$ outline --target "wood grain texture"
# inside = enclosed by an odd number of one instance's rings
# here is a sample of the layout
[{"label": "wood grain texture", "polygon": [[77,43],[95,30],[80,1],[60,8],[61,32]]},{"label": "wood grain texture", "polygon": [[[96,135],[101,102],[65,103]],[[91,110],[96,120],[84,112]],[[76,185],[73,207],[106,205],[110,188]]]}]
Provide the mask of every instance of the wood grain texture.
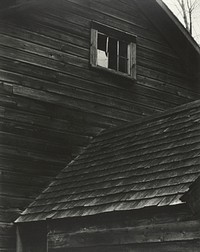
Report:
[{"label": "wood grain texture", "polygon": [[49,218],[54,219],[58,219],[89,216],[118,211],[126,211],[146,208],[151,207],[161,207],[170,205],[182,205],[181,196],[188,191],[190,185],[200,176],[199,163],[199,157],[200,153],[199,144],[200,140],[199,121],[199,110],[200,102],[198,101],[171,110],[171,111],[156,117],[140,120],[136,124],[132,123],[111,130],[105,131],[94,139],[82,154],[77,157],[74,161],[65,168],[31,206],[24,211],[17,221],[22,222],[43,221]]},{"label": "wood grain texture", "polygon": [[171,223],[159,225],[151,225],[132,228],[117,229],[99,230],[86,230],[82,232],[73,233],[65,234],[55,234],[48,237],[48,248],[58,248],[89,247],[96,247],[120,245],[131,244],[160,243],[170,242],[177,241],[188,241],[199,239],[199,227],[200,223],[198,221],[194,222],[175,223]]},{"label": "wood grain texture", "polygon": [[47,238],[49,251],[108,251],[109,248],[112,251],[170,251],[188,251],[192,250],[197,251],[200,242],[199,235],[199,221],[194,219],[193,218],[190,211],[186,208],[173,207],[171,208],[164,208],[161,210],[156,209],[142,210],[139,212],[129,212],[125,214],[119,213],[110,213],[106,215],[89,217],[84,220],[82,219],[65,219],[58,221],[48,221],[48,233]]},{"label": "wood grain texture", "polygon": [[199,229],[200,224],[199,220],[194,217],[186,205],[176,206],[165,207],[161,209],[153,208],[143,209],[139,211],[117,212],[108,213],[94,216],[88,216],[84,218],[68,218],[57,220],[53,220],[49,219],[44,222],[20,223],[18,226],[21,236],[22,244],[25,250],[32,249],[38,251],[55,251],[59,252],[70,251],[142,251],[184,251],[198,251],[200,242]]},{"label": "wood grain texture", "polygon": [[[129,245],[109,246],[104,246],[103,249],[104,252],[119,252],[123,251],[128,252],[142,252],[144,251],[153,252],[157,251],[162,252],[169,252],[173,251],[180,252],[186,252],[191,251],[198,252],[200,244],[199,241],[190,242],[186,242],[181,242],[161,243],[146,244],[140,245],[131,244],[133,245]],[[83,248],[55,249],[50,249],[49,252],[102,252],[102,247],[92,247],[90,248]]]},{"label": "wood grain texture", "polygon": [[[2,18],[0,24],[0,158],[0,185],[2,189],[1,194],[1,221],[7,223],[13,222],[17,214],[27,206],[30,202],[67,163],[80,153],[83,147],[87,146],[91,139],[103,130],[148,116],[199,98],[199,88],[192,75],[188,74],[182,61],[160,34],[148,18],[141,13],[134,1],[124,0],[118,0],[118,5],[110,1],[94,0],[91,4],[86,0],[67,0],[63,1],[49,1],[48,6],[39,8],[32,6],[30,10],[15,12]],[[89,66],[90,44],[90,30],[91,20],[97,21],[137,36],[137,82],[133,82],[125,78],[120,78],[108,73],[96,71]],[[9,246],[5,237],[3,243],[7,246],[0,246],[0,251],[9,250]]]}]

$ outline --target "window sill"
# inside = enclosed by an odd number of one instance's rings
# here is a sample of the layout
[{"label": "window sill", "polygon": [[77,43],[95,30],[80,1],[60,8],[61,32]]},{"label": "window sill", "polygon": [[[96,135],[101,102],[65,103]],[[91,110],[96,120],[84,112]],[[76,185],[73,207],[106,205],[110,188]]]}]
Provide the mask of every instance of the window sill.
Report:
[{"label": "window sill", "polygon": [[91,64],[91,67],[95,69],[96,70],[101,71],[112,74],[116,76],[120,76],[120,77],[128,79],[134,81],[136,81],[136,78],[132,77],[132,76],[122,72],[120,72],[107,68],[96,65]]}]

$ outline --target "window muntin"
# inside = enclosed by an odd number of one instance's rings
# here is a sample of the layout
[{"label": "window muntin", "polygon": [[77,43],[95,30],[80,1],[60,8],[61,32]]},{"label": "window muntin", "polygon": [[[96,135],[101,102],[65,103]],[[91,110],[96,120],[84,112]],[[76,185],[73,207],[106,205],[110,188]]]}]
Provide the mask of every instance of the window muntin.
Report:
[{"label": "window muntin", "polygon": [[94,23],[91,32],[91,56],[90,60],[92,66],[100,67],[101,68],[110,70],[113,72],[117,73],[131,77],[135,79],[136,77],[136,37],[109,27]]}]

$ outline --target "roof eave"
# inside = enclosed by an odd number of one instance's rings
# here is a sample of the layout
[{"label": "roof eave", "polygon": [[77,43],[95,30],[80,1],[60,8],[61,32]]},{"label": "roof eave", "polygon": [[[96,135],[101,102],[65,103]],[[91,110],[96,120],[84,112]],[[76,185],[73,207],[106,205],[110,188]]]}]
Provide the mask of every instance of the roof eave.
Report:
[{"label": "roof eave", "polygon": [[193,47],[200,56],[200,48],[196,41],[194,39],[190,34],[185,28],[182,24],[178,19],[171,11],[162,0],[156,0],[156,1],[158,4],[165,12],[174,23],[182,34],[183,34],[188,41]]},{"label": "roof eave", "polygon": [[189,33],[175,16],[164,3],[160,0],[137,0],[137,4],[146,17],[149,19],[165,40],[176,53],[180,58],[185,66],[186,71],[194,75],[198,83],[200,79],[200,48],[199,46]]}]

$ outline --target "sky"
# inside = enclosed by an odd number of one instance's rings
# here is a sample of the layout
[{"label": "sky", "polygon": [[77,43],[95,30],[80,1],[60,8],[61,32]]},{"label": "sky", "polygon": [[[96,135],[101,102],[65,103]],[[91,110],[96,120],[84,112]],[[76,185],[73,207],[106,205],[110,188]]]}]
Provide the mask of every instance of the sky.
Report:
[{"label": "sky", "polygon": [[[196,0],[196,7],[193,13],[193,36],[194,38],[200,46],[200,0]],[[183,20],[180,11],[178,9],[177,0],[163,0],[163,1],[171,10],[180,21],[183,22]]]}]

